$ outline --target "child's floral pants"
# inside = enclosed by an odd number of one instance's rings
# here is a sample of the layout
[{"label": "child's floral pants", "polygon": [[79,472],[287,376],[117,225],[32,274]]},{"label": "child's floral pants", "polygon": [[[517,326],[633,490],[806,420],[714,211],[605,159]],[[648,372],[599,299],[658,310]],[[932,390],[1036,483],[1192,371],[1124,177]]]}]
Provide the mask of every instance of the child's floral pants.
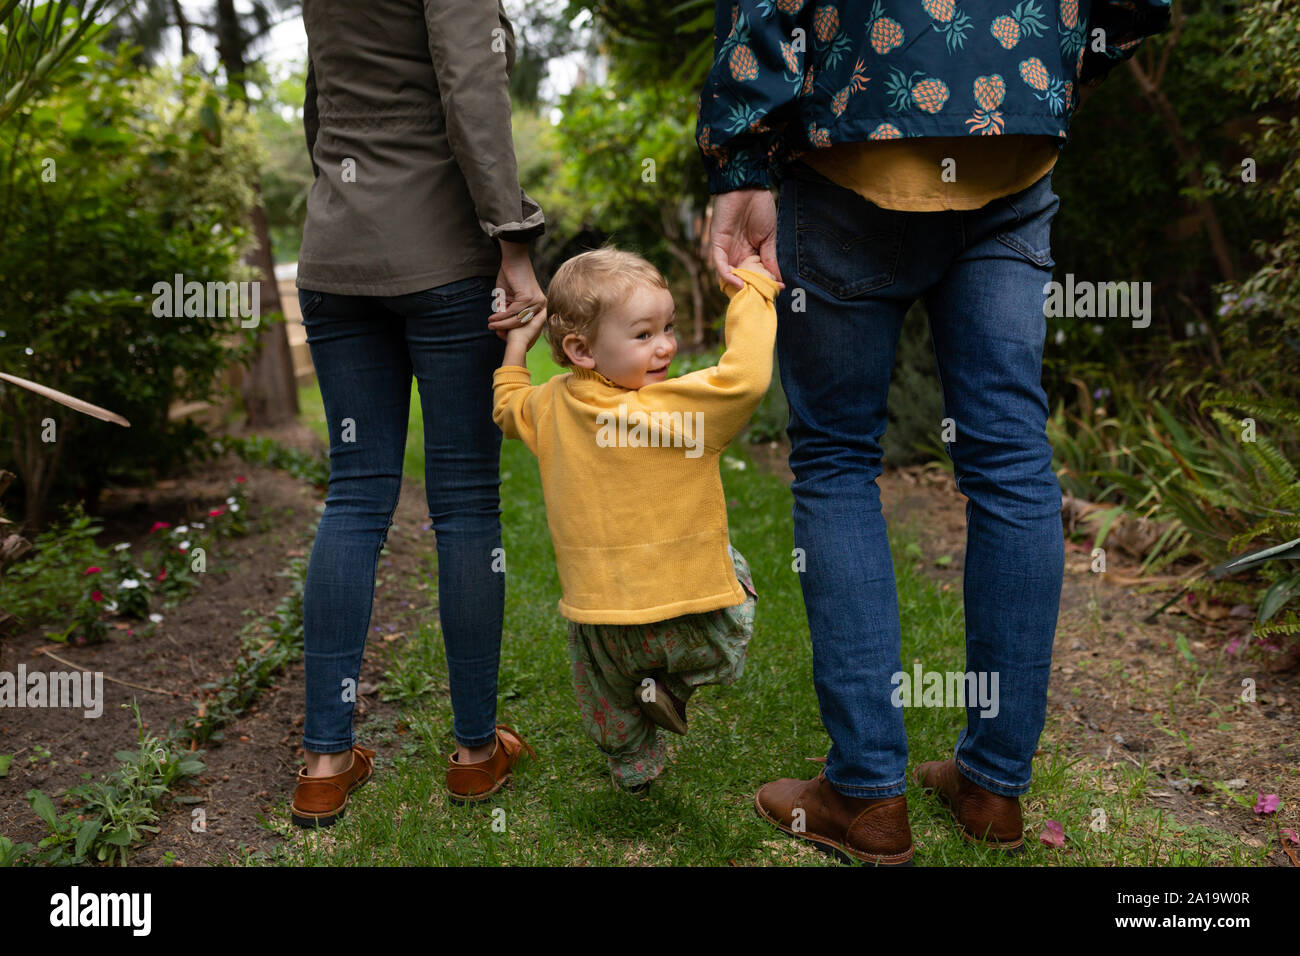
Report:
[{"label": "child's floral pants", "polygon": [[568,623],[568,646],[574,684],[585,730],[608,757],[613,777],[623,787],[632,788],[659,776],[665,766],[665,750],[657,725],[646,717],[639,706],[648,676],[658,677],[673,695],[685,702],[697,686],[732,683],[742,675],[747,645],[751,637],[757,596],[746,559],[733,547],[729,547],[737,577],[748,596],[744,603],[713,611],[686,615],[645,625],[613,625]]}]

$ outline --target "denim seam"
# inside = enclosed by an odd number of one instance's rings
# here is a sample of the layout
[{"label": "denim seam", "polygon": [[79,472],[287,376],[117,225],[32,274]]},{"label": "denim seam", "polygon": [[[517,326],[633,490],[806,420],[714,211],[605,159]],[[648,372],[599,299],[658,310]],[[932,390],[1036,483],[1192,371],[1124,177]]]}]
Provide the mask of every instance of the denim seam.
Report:
[{"label": "denim seam", "polygon": [[846,795],[867,794],[872,794],[901,787],[906,788],[906,777],[901,778],[896,782],[888,785],[872,786],[862,786],[842,784],[837,782],[830,774],[826,772],[825,777],[835,789]]},{"label": "denim seam", "polygon": [[[361,657],[358,664],[358,678],[360,675],[360,669],[364,662],[365,647],[368,642],[369,629],[373,618],[374,588],[374,575],[378,573],[379,559],[380,555],[386,542],[388,532],[391,526],[392,517],[400,500],[401,487],[399,479],[398,492],[390,511],[374,555],[375,572],[371,576],[369,584],[369,592],[366,605],[371,610],[367,617],[365,632],[362,636],[361,649]],[[355,700],[346,707],[348,727],[352,728],[355,717]]]},{"label": "denim seam", "polygon": [[336,753],[349,751],[355,745],[355,735],[345,743],[327,742],[316,742],[304,737],[303,742],[304,749],[316,753]]},{"label": "denim seam", "polygon": [[976,770],[963,761],[959,755],[954,755],[955,763],[967,776],[976,782],[982,781],[1009,790],[1016,790],[1022,794],[1028,790],[1029,782],[1019,785],[1006,783]]},{"label": "denim seam", "polygon": [[496,736],[495,728],[492,733],[481,739],[474,738],[467,740],[461,738],[453,733],[453,737],[459,745],[469,748],[483,746],[493,741]]}]

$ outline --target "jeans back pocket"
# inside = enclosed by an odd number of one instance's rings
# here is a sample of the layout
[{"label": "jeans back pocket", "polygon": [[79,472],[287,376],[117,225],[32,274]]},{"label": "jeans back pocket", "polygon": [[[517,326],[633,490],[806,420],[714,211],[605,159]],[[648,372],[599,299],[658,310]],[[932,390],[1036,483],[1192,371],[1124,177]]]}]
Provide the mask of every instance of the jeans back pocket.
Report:
[{"label": "jeans back pocket", "polygon": [[902,211],[886,209],[868,201],[855,191],[819,177],[788,180],[795,194],[797,268],[799,276],[841,299],[857,298],[894,283],[901,252],[906,218]]},{"label": "jeans back pocket", "polygon": [[472,276],[413,293],[414,297],[435,306],[446,305],[490,293],[494,289],[495,278],[487,276]]},{"label": "jeans back pocket", "polygon": [[298,294],[299,306],[301,315],[304,320],[311,316],[320,306],[324,302],[325,293],[298,288]]},{"label": "jeans back pocket", "polygon": [[1055,265],[1051,252],[1051,224],[1060,205],[1060,198],[1051,188],[1050,171],[1032,185],[1000,200],[1015,213],[1016,220],[1006,228],[996,233],[996,238],[1037,266],[1049,269]]}]

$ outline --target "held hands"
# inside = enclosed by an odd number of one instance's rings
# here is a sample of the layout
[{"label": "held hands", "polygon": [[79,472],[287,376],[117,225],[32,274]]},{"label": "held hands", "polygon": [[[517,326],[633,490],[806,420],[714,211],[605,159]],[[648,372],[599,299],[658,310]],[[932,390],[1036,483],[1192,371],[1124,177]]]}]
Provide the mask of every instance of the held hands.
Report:
[{"label": "held hands", "polygon": [[740,267],[746,256],[758,257],[765,273],[778,283],[778,289],[784,289],[776,257],[776,209],[772,195],[767,188],[749,188],[719,194],[715,197],[710,232],[712,262],[719,279],[739,288],[744,288],[744,282],[732,273],[732,268]]},{"label": "held hands", "polygon": [[739,263],[731,267],[745,269],[774,280],[778,281],[778,285],[783,287],[783,283],[780,283],[767,269],[763,264],[761,258],[756,254],[751,254]]},{"label": "held hands", "polygon": [[488,326],[501,338],[512,344],[522,345],[525,352],[536,340],[545,326],[546,314],[546,300],[533,272],[527,244],[509,242],[500,240],[502,259],[496,282],[494,304],[499,310],[489,316]]}]

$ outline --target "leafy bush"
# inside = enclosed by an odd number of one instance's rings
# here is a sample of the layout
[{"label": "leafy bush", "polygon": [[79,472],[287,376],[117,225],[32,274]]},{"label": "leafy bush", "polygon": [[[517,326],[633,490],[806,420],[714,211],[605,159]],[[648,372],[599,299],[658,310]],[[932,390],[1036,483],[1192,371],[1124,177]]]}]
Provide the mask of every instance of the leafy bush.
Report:
[{"label": "leafy bush", "polygon": [[67,608],[79,605],[90,591],[85,572],[92,567],[101,567],[109,563],[109,552],[95,542],[101,528],[97,521],[87,516],[79,503],[65,508],[65,520],[35,538],[32,553],[0,576],[0,606],[20,619],[23,626],[28,628],[67,619]]},{"label": "leafy bush", "polygon": [[168,408],[175,400],[210,400],[224,367],[250,350],[257,330],[241,328],[239,317],[210,315],[155,317],[155,285],[180,275],[199,282],[252,280],[257,273],[241,264],[257,154],[251,133],[244,129],[244,107],[224,105],[191,60],[179,71],[172,67],[142,74],[131,65],[128,46],[111,55],[87,44],[46,95],[32,101],[0,130],[0,281],[8,293],[0,303],[0,367],[116,411],[132,423],[130,430],[86,418],[19,388],[0,388],[0,417],[13,426],[17,449],[0,448],[0,465],[10,465],[22,479],[29,523],[38,524],[55,481],[92,501],[110,475],[144,476],[182,463],[203,436],[196,424],[168,421]]}]

